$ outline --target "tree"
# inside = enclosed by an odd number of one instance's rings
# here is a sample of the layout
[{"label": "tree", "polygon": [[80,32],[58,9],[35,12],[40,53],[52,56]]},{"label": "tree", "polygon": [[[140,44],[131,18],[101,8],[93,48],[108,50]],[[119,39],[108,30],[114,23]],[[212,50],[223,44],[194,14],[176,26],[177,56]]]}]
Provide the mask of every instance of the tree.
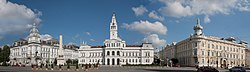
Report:
[{"label": "tree", "polygon": [[69,58],[66,62],[67,64],[72,63],[72,60],[70,59]]},{"label": "tree", "polygon": [[3,62],[3,64],[7,64],[5,63],[7,62],[11,59],[9,59],[10,53],[10,47],[7,45],[5,45],[2,50],[1,48],[0,51],[1,49],[0,54],[0,62]]},{"label": "tree", "polygon": [[174,65],[178,63],[179,63],[178,59],[176,58],[172,58],[171,60]]},{"label": "tree", "polygon": [[73,64],[78,64],[78,60],[73,60]]}]

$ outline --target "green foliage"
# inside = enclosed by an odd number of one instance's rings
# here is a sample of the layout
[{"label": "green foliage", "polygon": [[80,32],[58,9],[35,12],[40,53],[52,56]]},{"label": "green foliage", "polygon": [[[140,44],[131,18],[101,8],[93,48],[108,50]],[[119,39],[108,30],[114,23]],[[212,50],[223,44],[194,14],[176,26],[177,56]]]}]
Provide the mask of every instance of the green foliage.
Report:
[{"label": "green foliage", "polygon": [[70,69],[70,66],[68,62],[67,67],[67,69]]},{"label": "green foliage", "polygon": [[73,60],[73,64],[78,64],[78,60]]},{"label": "green foliage", "polygon": [[38,68],[38,64],[36,64],[36,68]]},{"label": "green foliage", "polygon": [[78,64],[76,64],[76,69],[79,69]]},{"label": "green foliage", "polygon": [[11,59],[9,59],[10,53],[10,47],[7,45],[6,45],[2,48],[0,48],[0,64],[2,62],[6,65],[7,65],[6,62],[7,62]]},{"label": "green foliage", "polygon": [[40,64],[40,68],[42,68],[42,64]]},{"label": "green foliage", "polygon": [[66,62],[67,64],[72,63],[72,60],[70,59],[69,58]]},{"label": "green foliage", "polygon": [[86,64],[85,69],[88,69],[89,65],[88,67],[88,64]]}]

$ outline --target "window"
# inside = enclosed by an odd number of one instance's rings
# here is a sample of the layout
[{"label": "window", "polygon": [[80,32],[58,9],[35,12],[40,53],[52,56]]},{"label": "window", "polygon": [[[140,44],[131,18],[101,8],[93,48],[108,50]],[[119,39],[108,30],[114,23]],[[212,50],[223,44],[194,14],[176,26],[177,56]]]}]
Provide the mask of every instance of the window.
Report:
[{"label": "window", "polygon": [[214,56],[214,52],[212,52],[212,56]]},{"label": "window", "polygon": [[202,51],[202,55],[204,55],[204,51]]},{"label": "window", "polygon": [[197,49],[194,49],[194,55],[197,55]]},{"label": "window", "polygon": [[208,44],[208,48],[210,48],[210,44]]},{"label": "window", "polygon": [[117,50],[117,55],[120,56],[120,52],[118,51]]},{"label": "window", "polygon": [[212,49],[214,49],[214,44],[212,44]]},{"label": "window", "polygon": [[107,51],[107,55],[110,55],[110,53],[111,52]]},{"label": "window", "polygon": [[115,51],[112,51],[112,55],[115,55]]},{"label": "window", "polygon": [[216,45],[216,49],[218,49],[218,45]]},{"label": "window", "polygon": [[198,45],[197,41],[196,43],[195,41],[195,47],[199,46]]}]

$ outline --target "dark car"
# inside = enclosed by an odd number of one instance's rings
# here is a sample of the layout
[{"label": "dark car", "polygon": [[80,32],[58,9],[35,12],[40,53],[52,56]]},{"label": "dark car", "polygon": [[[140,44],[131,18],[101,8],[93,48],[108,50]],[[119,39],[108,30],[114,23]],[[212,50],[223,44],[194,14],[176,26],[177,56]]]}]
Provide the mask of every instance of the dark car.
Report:
[{"label": "dark car", "polygon": [[202,66],[204,67],[199,67],[197,70],[197,72],[220,72],[218,70],[212,67],[208,66]]},{"label": "dark car", "polygon": [[231,72],[246,72],[246,71],[245,67],[233,67],[228,70]]}]

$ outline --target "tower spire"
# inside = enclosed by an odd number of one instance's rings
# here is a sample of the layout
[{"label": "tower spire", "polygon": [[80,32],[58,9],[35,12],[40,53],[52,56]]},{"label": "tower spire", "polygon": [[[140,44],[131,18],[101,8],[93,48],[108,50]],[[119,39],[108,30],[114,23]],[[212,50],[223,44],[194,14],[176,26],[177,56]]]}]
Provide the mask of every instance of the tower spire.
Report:
[{"label": "tower spire", "polygon": [[33,42],[40,43],[40,35],[35,22],[34,24],[33,22],[31,30],[30,29],[30,33],[28,37],[28,42],[31,43]]},{"label": "tower spire", "polygon": [[113,11],[112,18],[110,25],[110,39],[117,39],[118,37],[118,31],[117,33],[118,27],[117,29],[118,25],[117,27],[116,16],[114,12]]},{"label": "tower spire", "polygon": [[201,19],[197,18],[197,25],[200,25],[200,20]]},{"label": "tower spire", "polygon": [[202,33],[203,28],[200,24],[200,20],[201,19],[197,18],[197,22],[195,26],[194,25],[194,30],[195,34],[193,35],[203,35],[203,31]]}]

